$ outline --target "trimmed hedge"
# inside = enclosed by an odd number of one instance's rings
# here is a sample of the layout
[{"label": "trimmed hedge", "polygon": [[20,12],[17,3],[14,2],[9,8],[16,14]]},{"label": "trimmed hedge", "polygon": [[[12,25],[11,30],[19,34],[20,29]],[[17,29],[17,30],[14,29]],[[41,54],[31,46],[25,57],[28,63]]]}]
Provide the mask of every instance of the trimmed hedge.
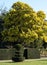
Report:
[{"label": "trimmed hedge", "polygon": [[19,62],[24,60],[24,56],[23,55],[24,49],[22,45],[20,44],[16,44],[15,47],[15,54],[13,58],[12,56],[12,60],[15,62]]},{"label": "trimmed hedge", "polygon": [[34,48],[27,48],[26,50],[25,48],[24,55],[26,59],[35,59],[40,58],[40,51],[38,49]]},{"label": "trimmed hedge", "polygon": [[[40,58],[40,51],[37,49],[33,48],[29,48],[25,49],[22,47],[23,48],[19,47],[18,49],[14,48],[8,49],[0,49],[0,60],[13,60],[18,62],[19,61],[23,61],[25,56],[26,59],[35,59]],[[19,48],[20,48],[20,49],[19,50]]]},{"label": "trimmed hedge", "polygon": [[15,52],[15,56],[13,57],[12,58],[13,61],[16,62],[20,62],[24,60],[24,58],[22,53],[18,51],[19,52]]},{"label": "trimmed hedge", "polygon": [[11,60],[15,52],[15,49],[0,49],[0,60]]}]

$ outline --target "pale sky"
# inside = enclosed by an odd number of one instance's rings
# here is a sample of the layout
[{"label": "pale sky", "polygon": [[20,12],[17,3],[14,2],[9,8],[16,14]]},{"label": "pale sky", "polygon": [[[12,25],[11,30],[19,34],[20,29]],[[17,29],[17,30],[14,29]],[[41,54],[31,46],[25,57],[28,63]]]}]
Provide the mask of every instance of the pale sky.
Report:
[{"label": "pale sky", "polygon": [[43,10],[47,15],[47,0],[0,0],[0,10],[2,7],[2,9],[6,7],[7,10],[9,10],[13,4],[14,3],[18,1],[24,2],[31,6],[35,11]]}]

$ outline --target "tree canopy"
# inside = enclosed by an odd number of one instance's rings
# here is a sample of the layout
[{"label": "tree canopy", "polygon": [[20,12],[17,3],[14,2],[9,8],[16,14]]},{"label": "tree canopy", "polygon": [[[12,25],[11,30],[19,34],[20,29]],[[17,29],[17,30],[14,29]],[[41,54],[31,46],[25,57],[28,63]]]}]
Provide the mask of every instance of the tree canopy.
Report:
[{"label": "tree canopy", "polygon": [[15,42],[18,41],[21,43],[23,43],[27,44],[25,43],[30,44],[32,42],[33,42],[38,39],[45,40],[43,41],[47,42],[47,22],[45,22],[45,18],[46,16],[44,12],[42,11],[35,12],[33,9],[34,8],[32,8],[27,4],[21,2],[17,2],[13,4],[11,10],[10,8],[9,12],[7,12],[4,18],[4,29],[2,33],[3,37],[3,41]]}]

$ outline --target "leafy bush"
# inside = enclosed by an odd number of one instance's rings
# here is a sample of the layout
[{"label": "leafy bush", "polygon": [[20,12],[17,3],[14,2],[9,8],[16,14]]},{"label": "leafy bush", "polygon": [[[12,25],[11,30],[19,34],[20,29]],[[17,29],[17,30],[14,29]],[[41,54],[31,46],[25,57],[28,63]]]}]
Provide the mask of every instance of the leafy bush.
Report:
[{"label": "leafy bush", "polygon": [[40,58],[40,53],[38,49],[34,48],[28,48],[26,49],[25,50],[24,55],[26,59],[35,59]]},{"label": "leafy bush", "polygon": [[16,62],[19,62],[24,60],[23,53],[24,48],[23,47],[21,44],[16,44],[15,47],[15,54],[13,58],[12,56],[12,60]]},{"label": "leafy bush", "polygon": [[12,49],[0,49],[0,60],[11,60],[14,54],[15,50],[14,48]]}]

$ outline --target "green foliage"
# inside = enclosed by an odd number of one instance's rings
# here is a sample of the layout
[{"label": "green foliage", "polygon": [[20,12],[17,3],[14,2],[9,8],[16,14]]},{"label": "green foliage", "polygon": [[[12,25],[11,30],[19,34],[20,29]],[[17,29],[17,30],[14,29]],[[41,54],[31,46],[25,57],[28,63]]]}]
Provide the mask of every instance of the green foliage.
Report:
[{"label": "green foliage", "polygon": [[38,49],[32,48],[27,48],[24,54],[27,54],[25,55],[24,55],[26,59],[35,59],[40,58],[40,51]]},{"label": "green foliage", "polygon": [[42,11],[38,11],[37,13],[38,17],[42,18],[43,19],[47,18],[46,17],[45,13]]},{"label": "green foliage", "polygon": [[15,49],[0,49],[0,60],[11,60],[15,52]]},{"label": "green foliage", "polygon": [[2,18],[0,18],[0,44],[2,41],[2,36],[3,26],[3,22],[4,22]]},{"label": "green foliage", "polygon": [[24,47],[20,44],[17,44],[13,47],[17,49],[15,50],[20,50]]},{"label": "green foliage", "polygon": [[[2,33],[3,37],[3,41],[15,42],[18,41],[18,43],[20,39],[20,43],[24,43],[29,44],[32,42],[35,42],[33,41],[39,38],[46,41],[47,43],[46,38],[47,40],[47,33],[46,32],[47,28],[46,24],[47,25],[45,22],[45,15],[43,11],[38,11],[37,13],[32,9],[34,8],[32,8],[27,4],[21,2],[17,2],[13,4],[11,9],[10,9],[8,13],[7,12],[4,18],[4,29]],[[41,42],[41,44],[42,44],[42,43]]]},{"label": "green foliage", "polygon": [[15,47],[15,54],[12,58],[13,61],[18,62],[23,61],[24,60],[23,53],[24,49],[22,45],[20,44],[16,44]]}]

